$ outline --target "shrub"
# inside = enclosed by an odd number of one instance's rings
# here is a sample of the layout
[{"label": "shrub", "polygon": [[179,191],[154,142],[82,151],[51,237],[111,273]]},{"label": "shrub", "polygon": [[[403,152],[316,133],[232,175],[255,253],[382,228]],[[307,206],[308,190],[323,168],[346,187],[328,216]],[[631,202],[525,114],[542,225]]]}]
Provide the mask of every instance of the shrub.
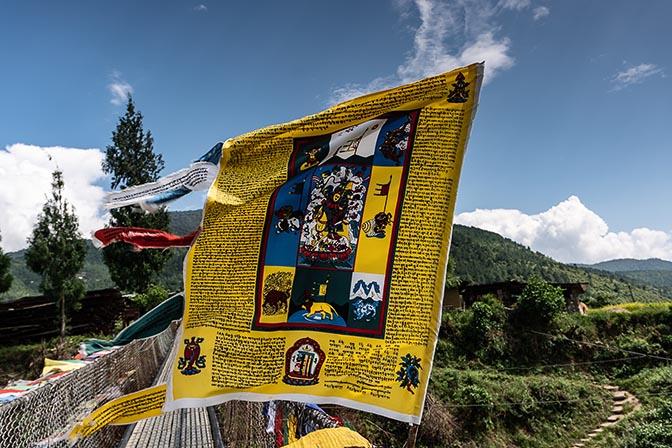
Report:
[{"label": "shrub", "polygon": [[475,384],[469,384],[461,387],[457,390],[455,398],[456,404],[462,407],[458,408],[461,419],[466,428],[476,434],[484,432],[492,428],[493,424],[492,417],[494,413],[494,403],[491,395],[485,388]]},{"label": "shrub", "polygon": [[163,288],[162,286],[151,284],[146,293],[139,293],[132,299],[141,309],[141,313],[145,313],[161,303],[169,297],[170,292]]},{"label": "shrub", "polygon": [[462,331],[463,347],[467,355],[476,357],[485,361],[490,361],[501,357],[504,352],[505,343],[504,326],[506,318],[503,306],[497,299],[492,296],[485,296],[482,301],[474,303],[468,313],[466,323]]},{"label": "shrub", "polygon": [[551,285],[539,278],[533,278],[528,283],[517,300],[517,313],[521,319],[521,323],[534,328],[547,328],[550,323],[565,307],[565,303],[562,288]]}]

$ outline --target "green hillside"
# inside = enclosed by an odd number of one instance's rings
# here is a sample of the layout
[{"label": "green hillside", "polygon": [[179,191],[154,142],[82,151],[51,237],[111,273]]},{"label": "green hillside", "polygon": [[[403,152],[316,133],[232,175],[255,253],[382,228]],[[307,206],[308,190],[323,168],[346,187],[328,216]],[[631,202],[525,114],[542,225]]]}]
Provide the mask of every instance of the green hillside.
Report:
[{"label": "green hillside", "polygon": [[649,270],[645,271],[623,271],[618,273],[630,279],[636,280],[640,282],[656,286],[663,289],[670,290],[672,289],[672,271],[666,270]]},{"label": "green hillside", "polygon": [[[630,302],[672,301],[672,271],[644,271],[646,275],[635,272],[609,272],[588,267],[581,267],[559,263],[538,252],[534,252],[523,246],[497,234],[476,228],[454,225],[450,256],[455,263],[455,272],[462,281],[477,284],[514,280],[525,281],[536,275],[549,282],[579,282],[589,284],[589,291],[582,299],[590,306]],[[9,292],[0,295],[0,300],[39,294],[38,286],[40,278],[26,268],[22,251],[11,253],[14,283]],[[113,286],[102,258],[102,252],[90,244],[84,268],[81,274],[90,290],[106,288]],[[183,263],[186,248],[170,249],[173,255],[155,281],[170,291],[182,290]],[[171,232],[178,235],[188,234],[196,230],[201,220],[202,210],[171,212]]]},{"label": "green hillside", "polygon": [[202,210],[193,210],[189,211],[178,211],[170,212],[170,231],[177,235],[186,235],[195,231],[200,224],[202,214]]},{"label": "green hillside", "polygon": [[632,302],[647,302],[672,301],[672,290],[663,283],[650,283],[644,278],[631,278],[622,273],[609,272],[587,267],[582,267],[560,263],[538,252],[534,252],[511,240],[494,233],[472,227],[454,225],[450,256],[455,262],[455,273],[461,280],[477,284],[507,281],[512,280],[525,281],[534,276],[538,276],[549,282],[573,282],[588,283],[589,289],[581,299],[590,306]]}]

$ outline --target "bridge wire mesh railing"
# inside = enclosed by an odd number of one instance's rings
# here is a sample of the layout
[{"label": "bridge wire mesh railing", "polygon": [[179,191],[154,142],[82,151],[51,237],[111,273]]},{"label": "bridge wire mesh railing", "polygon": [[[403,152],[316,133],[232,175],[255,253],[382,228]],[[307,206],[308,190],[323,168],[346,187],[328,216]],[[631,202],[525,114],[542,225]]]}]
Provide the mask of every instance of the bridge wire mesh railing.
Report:
[{"label": "bridge wire mesh railing", "polygon": [[[175,341],[175,336],[179,323],[174,321],[167,329],[155,336],[134,341],[81,368],[26,393],[14,401],[0,406],[0,448],[62,448],[72,446],[76,448],[117,448],[123,439],[127,426],[107,426],[87,438],[77,440],[71,445],[67,439],[67,433],[75,422],[79,422],[92,411],[107,402],[123,395],[151,386],[155,381],[161,368]],[[224,446],[234,448],[274,448],[287,442],[290,426],[297,436],[312,430],[340,426],[326,414],[303,403],[274,401],[275,419],[269,423],[267,404],[258,402],[230,401],[214,407],[216,418],[212,429],[220,434]],[[198,445],[198,440],[194,440],[184,446]],[[151,439],[158,434],[147,434]]]},{"label": "bridge wire mesh railing", "polygon": [[289,433],[293,431],[294,438],[318,429],[332,428],[340,426],[340,423],[331,418],[327,414],[304,403],[285,401],[274,401],[275,412],[269,424],[268,411],[268,403],[239,401],[231,401],[215,406],[215,410],[224,446],[231,448],[276,448],[284,445],[292,438]]},{"label": "bridge wire mesh railing", "polygon": [[[115,398],[151,386],[174,340],[178,322],[173,322],[166,330],[152,337],[134,341],[81,368],[26,393],[12,402],[0,406],[0,448],[41,448],[69,446],[66,435],[70,427],[101,405]],[[124,426],[108,426],[89,437],[76,441],[73,446],[77,448],[99,448],[116,447],[123,435]]]}]

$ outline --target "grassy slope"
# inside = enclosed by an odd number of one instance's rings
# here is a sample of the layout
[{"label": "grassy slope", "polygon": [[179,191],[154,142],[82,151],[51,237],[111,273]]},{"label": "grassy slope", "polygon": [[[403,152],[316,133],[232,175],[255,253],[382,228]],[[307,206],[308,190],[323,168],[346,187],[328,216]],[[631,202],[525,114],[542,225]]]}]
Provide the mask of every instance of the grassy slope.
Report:
[{"label": "grassy slope", "polygon": [[[471,351],[464,339],[472,337],[467,330],[473,312],[446,312],[436,354],[423,421],[418,433],[417,447],[486,448],[522,447],[531,448],[569,448],[602,423],[610,413],[612,404],[610,394],[601,386],[612,383],[637,395],[644,407],[616,426],[608,429],[598,438],[596,448],[635,448],[672,446],[663,444],[635,444],[632,434],[658,442],[672,436],[672,418],[661,422],[661,417],[672,416],[672,368],[660,359],[633,356],[631,352],[646,353],[661,357],[672,357],[672,308],[668,306],[642,304],[629,307],[630,312],[594,311],[587,316],[563,314],[545,330],[552,336],[534,334],[512,320],[500,330],[479,341],[477,352]],[[333,408],[329,411],[342,417],[378,446],[403,447],[409,426],[362,412]],[[496,346],[497,350],[479,351]]]}]

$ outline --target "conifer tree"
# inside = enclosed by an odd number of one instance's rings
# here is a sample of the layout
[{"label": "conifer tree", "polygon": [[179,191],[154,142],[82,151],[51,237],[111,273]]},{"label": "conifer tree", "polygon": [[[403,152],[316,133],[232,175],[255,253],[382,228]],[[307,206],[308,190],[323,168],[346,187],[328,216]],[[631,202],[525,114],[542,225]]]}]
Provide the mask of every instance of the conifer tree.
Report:
[{"label": "conifer tree", "polygon": [[55,300],[60,313],[60,334],[62,341],[65,336],[67,311],[75,307],[85,292],[84,282],[77,275],[83,266],[87,250],[85,241],[81,237],[78,220],[73,207],[69,205],[63,195],[64,182],[62,172],[57,169],[52,175],[52,193],[51,198],[47,200],[28,240],[29,246],[25,254],[26,265],[34,272],[41,276],[40,291],[47,296]]},{"label": "conifer tree", "polygon": [[[104,172],[111,175],[111,189],[121,189],[156,181],[164,165],[163,156],[154,153],[152,132],[143,130],[143,116],[135,107],[133,100],[129,96],[125,115],[120,118],[116,129],[112,134],[112,145],[107,146],[105,159],[102,166]],[[147,291],[153,279],[163,268],[170,255],[169,251],[145,250],[138,252],[132,251],[131,246],[125,243],[115,243],[103,249],[104,261],[115,284],[124,291],[143,293]],[[111,218],[109,223],[110,227],[136,227],[168,230],[170,217],[164,209],[151,214],[147,214],[131,207],[110,210]]]},{"label": "conifer tree", "polygon": [[[2,249],[0,246],[0,293],[3,293],[9,290],[12,284],[13,278],[10,272],[11,263],[11,259],[8,254],[4,254]],[[1,235],[0,240],[1,242]]]}]

